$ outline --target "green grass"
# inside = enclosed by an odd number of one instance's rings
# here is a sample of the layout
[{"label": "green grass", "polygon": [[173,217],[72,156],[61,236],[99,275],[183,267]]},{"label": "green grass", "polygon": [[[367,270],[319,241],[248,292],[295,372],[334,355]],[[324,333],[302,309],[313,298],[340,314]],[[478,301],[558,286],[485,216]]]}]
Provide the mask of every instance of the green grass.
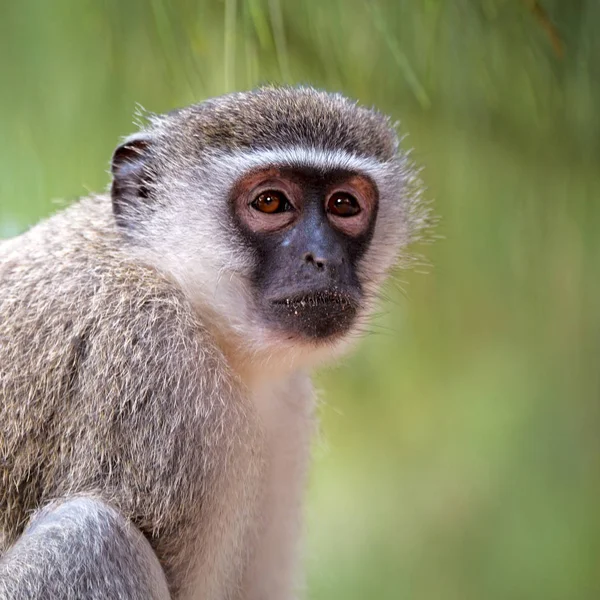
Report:
[{"label": "green grass", "polygon": [[158,112],[213,95],[266,82],[306,82],[347,93],[400,119],[440,217],[439,242],[419,249],[432,265],[427,272],[397,272],[369,338],[340,366],[321,373],[323,434],[316,444],[308,507],[308,596],[314,600],[378,598],[416,600],[592,599],[600,597],[600,172],[600,40],[600,5],[592,0],[540,2],[559,29],[567,51],[559,60],[540,22],[520,0],[422,1],[297,0],[101,2],[27,0],[4,4],[0,21],[0,235],[13,235],[56,208],[55,199],[70,199],[108,185],[108,159],[120,136],[129,133],[136,103]]}]

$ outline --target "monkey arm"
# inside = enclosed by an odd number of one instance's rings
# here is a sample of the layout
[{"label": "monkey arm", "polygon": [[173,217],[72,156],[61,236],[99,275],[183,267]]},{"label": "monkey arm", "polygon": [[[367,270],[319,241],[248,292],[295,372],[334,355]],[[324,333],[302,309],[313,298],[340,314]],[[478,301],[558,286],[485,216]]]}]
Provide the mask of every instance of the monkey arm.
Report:
[{"label": "monkey arm", "polygon": [[111,507],[97,499],[81,497],[58,504],[50,505],[36,515],[23,535],[0,561],[0,598],[7,600],[29,600],[35,598],[59,598],[63,600],[103,600],[110,599],[169,600],[170,596],[163,571],[150,545],[135,527]]}]

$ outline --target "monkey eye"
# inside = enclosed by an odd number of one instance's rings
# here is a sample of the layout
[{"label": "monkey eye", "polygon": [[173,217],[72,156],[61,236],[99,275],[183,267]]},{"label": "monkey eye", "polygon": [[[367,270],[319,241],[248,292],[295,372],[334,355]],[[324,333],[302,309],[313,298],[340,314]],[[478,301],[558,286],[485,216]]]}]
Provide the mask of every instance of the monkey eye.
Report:
[{"label": "monkey eye", "polygon": [[351,217],[357,215],[361,210],[360,206],[356,198],[350,194],[345,192],[336,192],[328,199],[326,209],[330,214],[341,217]]},{"label": "monkey eye", "polygon": [[257,196],[250,205],[256,210],[268,214],[279,213],[291,210],[292,206],[284,194],[278,191],[272,190],[267,190]]}]

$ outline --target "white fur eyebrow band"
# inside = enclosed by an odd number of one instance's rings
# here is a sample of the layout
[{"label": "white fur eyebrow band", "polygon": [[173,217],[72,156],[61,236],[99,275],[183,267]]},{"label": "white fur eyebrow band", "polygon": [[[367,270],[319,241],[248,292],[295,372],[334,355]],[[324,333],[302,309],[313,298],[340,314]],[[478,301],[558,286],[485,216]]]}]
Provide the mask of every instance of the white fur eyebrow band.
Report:
[{"label": "white fur eyebrow band", "polygon": [[274,167],[312,167],[320,171],[335,170],[344,170],[360,173],[367,176],[375,182],[378,186],[385,187],[386,180],[397,175],[399,165],[397,161],[382,162],[374,158],[355,155],[340,149],[329,150],[299,146],[279,150],[237,151],[224,154],[219,153],[209,158],[211,168],[220,173],[219,180],[224,181],[230,181],[238,178],[249,171],[261,168]]}]

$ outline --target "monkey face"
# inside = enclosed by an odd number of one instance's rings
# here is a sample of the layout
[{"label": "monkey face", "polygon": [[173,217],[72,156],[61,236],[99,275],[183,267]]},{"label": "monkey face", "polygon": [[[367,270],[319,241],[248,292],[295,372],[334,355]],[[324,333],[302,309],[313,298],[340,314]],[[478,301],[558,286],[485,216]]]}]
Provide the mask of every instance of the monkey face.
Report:
[{"label": "monkey face", "polygon": [[365,109],[339,95],[303,88],[262,88],[253,92],[232,94],[152,119],[147,129],[127,139],[113,157],[112,203],[119,230],[141,260],[156,267],[179,286],[230,356],[239,354],[242,361],[260,356],[271,366],[275,363],[285,368],[318,364],[344,351],[373,312],[380,288],[393,264],[410,265],[411,256],[403,251],[428,225],[429,210],[421,201],[419,177],[407,155],[399,150],[397,135],[389,120],[375,111]]},{"label": "monkey face", "polygon": [[378,194],[375,186],[367,177],[343,169],[327,170],[305,168],[274,168],[260,169],[245,176],[234,187],[231,200],[233,218],[246,243],[256,256],[255,266],[251,275],[256,307],[261,320],[269,327],[292,338],[298,337],[313,340],[327,340],[347,333],[354,323],[363,299],[363,289],[357,273],[357,266],[371,240],[378,209]]}]

